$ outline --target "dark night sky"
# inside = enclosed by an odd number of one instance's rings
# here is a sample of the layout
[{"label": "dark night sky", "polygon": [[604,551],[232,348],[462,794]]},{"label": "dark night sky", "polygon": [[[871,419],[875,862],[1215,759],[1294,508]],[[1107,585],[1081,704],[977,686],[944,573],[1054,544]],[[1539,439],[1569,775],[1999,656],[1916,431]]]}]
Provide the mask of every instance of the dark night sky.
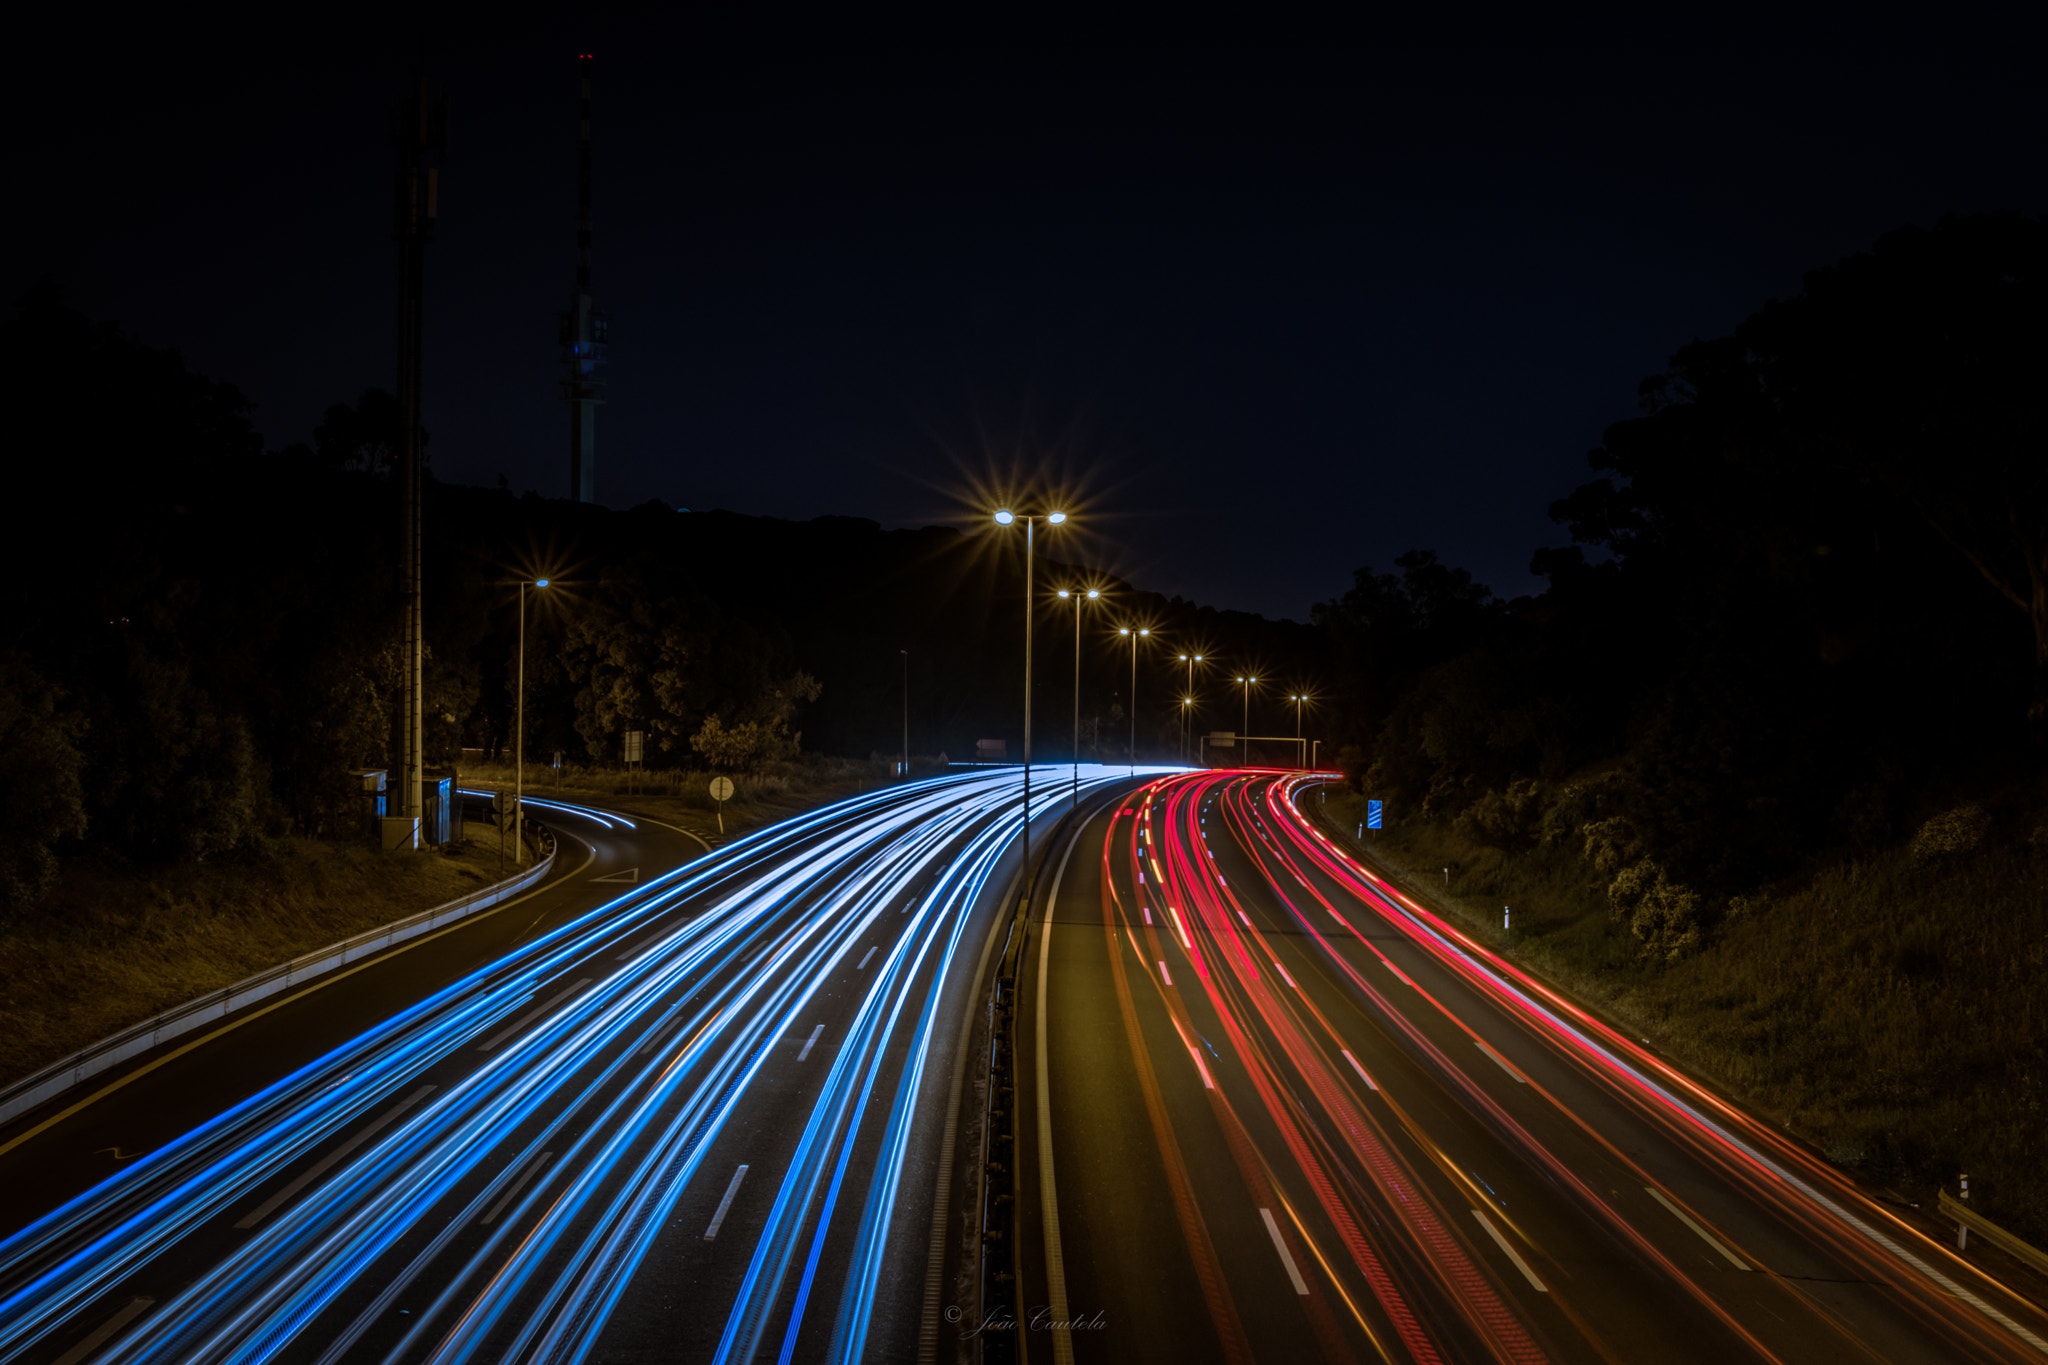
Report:
[{"label": "dark night sky", "polygon": [[[428,40],[431,71],[457,101],[439,244],[430,252],[426,415],[440,477],[558,494],[566,484],[566,414],[556,395],[554,319],[572,284],[576,51],[597,52],[597,297],[612,317],[611,392],[599,422],[599,498],[617,508],[649,499],[797,518],[838,512],[902,526],[963,519],[976,481],[1037,451],[1084,486],[1092,535],[1071,548],[1156,590],[1298,619],[1362,565],[1428,546],[1508,595],[1531,590],[1530,550],[1564,539],[1545,508],[1584,477],[1583,451],[1633,406],[1636,382],[1691,336],[1720,334],[1809,269],[1947,211],[2042,210],[2042,79],[2027,42],[1844,52],[1823,47],[996,51],[770,47],[703,28],[618,17]],[[9,297],[48,269],[88,313],[112,318],[248,391],[272,446],[307,439],[326,404],[391,381],[388,105],[406,78],[405,47],[363,21],[331,34],[128,29],[92,37],[91,57],[16,73],[11,126],[36,132],[10,159],[15,196],[4,226]]]}]

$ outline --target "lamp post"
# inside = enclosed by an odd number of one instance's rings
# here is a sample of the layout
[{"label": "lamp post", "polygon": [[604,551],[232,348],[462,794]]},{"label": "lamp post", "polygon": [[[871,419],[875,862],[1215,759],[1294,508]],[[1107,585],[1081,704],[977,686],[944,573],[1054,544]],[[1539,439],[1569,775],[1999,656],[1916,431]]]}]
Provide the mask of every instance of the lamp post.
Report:
[{"label": "lamp post", "polygon": [[1132,649],[1131,685],[1127,700],[1130,713],[1130,739],[1128,755],[1130,762],[1131,775],[1135,776],[1135,705],[1137,646],[1140,638],[1149,636],[1149,628],[1141,628],[1134,631],[1129,627],[1121,627],[1120,634],[1130,637]]},{"label": "lamp post", "polygon": [[1189,761],[1192,748],[1192,707],[1194,700],[1192,685],[1192,671],[1195,664],[1203,661],[1204,656],[1197,654],[1193,655],[1181,654],[1179,659],[1187,664],[1187,686],[1183,714],[1183,736],[1182,755],[1183,761]]},{"label": "lamp post", "polygon": [[1079,763],[1078,720],[1080,681],[1081,621],[1080,611],[1083,598],[1090,601],[1098,600],[1101,595],[1099,590],[1089,589],[1084,594],[1077,590],[1060,589],[1057,594],[1060,599],[1072,598],[1075,609],[1075,651],[1074,662],[1072,804],[1078,806],[1078,769]]},{"label": "lamp post", "polygon": [[1301,741],[1303,737],[1302,714],[1302,707],[1309,698],[1306,694],[1290,696],[1289,700],[1295,703],[1297,708],[1297,742]]},{"label": "lamp post", "polygon": [[524,861],[523,838],[523,709],[525,588],[530,585],[542,590],[550,586],[547,578],[520,581],[515,748],[514,853],[515,861]]},{"label": "lamp post", "polygon": [[1244,749],[1244,758],[1248,761],[1248,739],[1249,725],[1248,721],[1249,687],[1257,681],[1255,677],[1246,676],[1235,679],[1244,686],[1244,718],[1242,723],[1243,727],[1239,737]]},{"label": "lamp post", "polygon": [[907,672],[907,648],[898,652],[902,656],[903,728],[903,735],[901,775],[906,781],[909,775],[908,764],[908,727]]},{"label": "lamp post", "polygon": [[[1029,882],[1030,824],[1031,700],[1033,635],[1032,616],[1035,606],[1033,582],[1034,526],[1040,515],[1018,515],[1006,509],[998,509],[993,516],[998,525],[1007,527],[1020,520],[1026,525],[1025,646],[1023,735],[1024,779],[1023,812],[1023,868],[1025,879],[1025,901],[1027,905],[1031,889]],[[1053,512],[1042,516],[1049,526],[1061,526],[1068,520],[1064,512]]]}]

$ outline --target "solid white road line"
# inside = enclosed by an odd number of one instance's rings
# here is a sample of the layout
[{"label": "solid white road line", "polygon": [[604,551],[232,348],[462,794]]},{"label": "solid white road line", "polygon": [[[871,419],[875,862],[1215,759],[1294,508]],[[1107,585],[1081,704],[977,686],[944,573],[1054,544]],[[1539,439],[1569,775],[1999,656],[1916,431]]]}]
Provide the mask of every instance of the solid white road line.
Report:
[{"label": "solid white road line", "polygon": [[822,1033],[824,1025],[820,1024],[815,1027],[801,1050],[798,1058],[800,1062],[806,1060]]},{"label": "solid white road line", "polygon": [[1704,1227],[1655,1187],[1645,1187],[1647,1192],[1702,1239],[1716,1252],[1738,1270],[1748,1271],[1753,1268],[1714,1236]]},{"label": "solid white road line", "polygon": [[1537,1292],[1548,1293],[1547,1289],[1518,1252],[1509,1243],[1486,1215],[1478,1209],[1471,1209],[1472,1214],[1496,1244],[1508,1257]]},{"label": "solid white road line", "polygon": [[1307,1296],[1310,1292],[1293,1258],[1287,1249],[1273,1214],[1269,1208],[1261,1207],[1259,1211],[1282,1263],[1298,1296]]},{"label": "solid white road line", "polygon": [[553,996],[549,1000],[525,1013],[480,1045],[479,1050],[490,1051],[535,1019],[545,1014],[591,983],[591,978],[583,978]]},{"label": "solid white road line", "polygon": [[277,1209],[342,1160],[359,1146],[436,1089],[433,1084],[421,1086],[354,1135],[255,1209],[233,1225],[238,1230],[253,1229]]},{"label": "solid white road line", "polygon": [[488,1225],[494,1222],[552,1157],[552,1152],[543,1152],[530,1162],[527,1167],[479,1221],[480,1225]]},{"label": "solid white road line", "polygon": [[54,1365],[80,1365],[94,1354],[98,1349],[155,1302],[152,1297],[134,1297],[100,1327],[57,1359]]},{"label": "solid white road line", "polygon": [[727,1188],[703,1237],[707,1241],[715,1239],[742,1182],[750,1167],[746,1164],[740,1164]]}]

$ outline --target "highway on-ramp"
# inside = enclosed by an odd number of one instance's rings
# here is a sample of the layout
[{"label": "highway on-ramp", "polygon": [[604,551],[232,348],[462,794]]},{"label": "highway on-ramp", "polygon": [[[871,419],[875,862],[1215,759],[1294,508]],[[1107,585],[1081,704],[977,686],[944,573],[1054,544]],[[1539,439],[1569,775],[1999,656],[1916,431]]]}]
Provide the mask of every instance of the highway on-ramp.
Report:
[{"label": "highway on-ramp", "polygon": [[2041,1309],[1913,1228],[1838,1172],[1372,875],[1296,799],[1304,780],[1268,774],[1204,773],[1161,778],[1101,811],[1067,848],[1026,952],[1018,1021],[1019,1336],[1023,1359],[1035,1361],[1675,1361],[2041,1361],[2048,1353]]}]

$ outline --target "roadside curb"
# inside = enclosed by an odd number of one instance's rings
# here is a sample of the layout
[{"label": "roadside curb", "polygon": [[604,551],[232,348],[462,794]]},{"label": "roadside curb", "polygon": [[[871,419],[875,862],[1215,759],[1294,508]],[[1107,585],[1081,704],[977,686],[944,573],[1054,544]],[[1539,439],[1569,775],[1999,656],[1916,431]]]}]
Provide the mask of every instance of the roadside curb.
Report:
[{"label": "roadside curb", "polygon": [[447,903],[313,951],[151,1017],[67,1056],[0,1091],[0,1124],[4,1124],[62,1094],[77,1085],[163,1043],[204,1026],[250,1004],[416,936],[501,903],[543,880],[555,865],[556,843],[550,836],[545,856],[522,873]]}]

